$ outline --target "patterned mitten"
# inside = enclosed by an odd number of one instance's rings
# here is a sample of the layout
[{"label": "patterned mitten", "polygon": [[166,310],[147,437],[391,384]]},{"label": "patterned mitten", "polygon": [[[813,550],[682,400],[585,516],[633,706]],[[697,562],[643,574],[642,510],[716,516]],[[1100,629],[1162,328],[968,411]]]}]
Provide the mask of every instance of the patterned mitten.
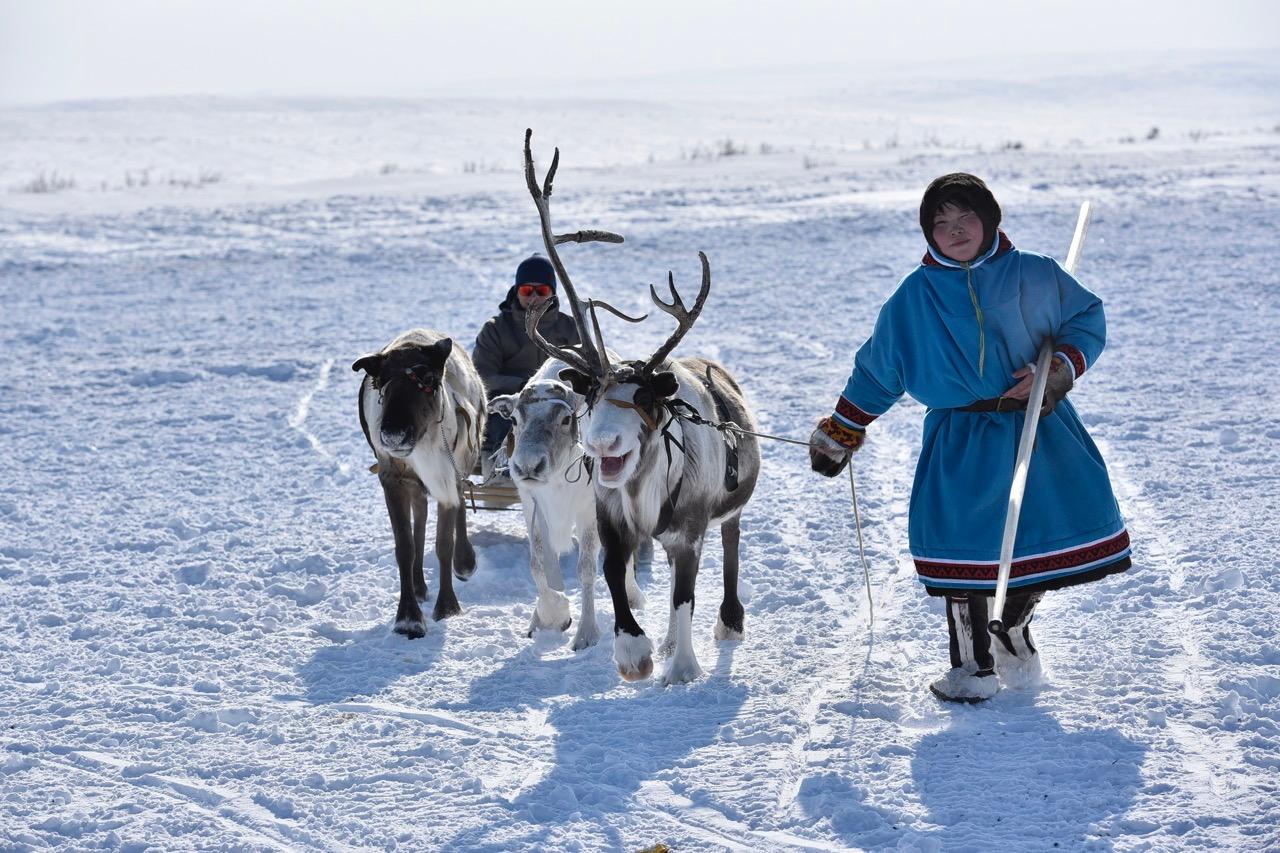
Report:
[{"label": "patterned mitten", "polygon": [[819,421],[809,440],[811,467],[814,471],[828,477],[833,477],[839,474],[847,464],[853,452],[857,451],[865,441],[865,431],[853,430],[836,421],[829,416]]},{"label": "patterned mitten", "polygon": [[1040,414],[1042,418],[1048,415],[1073,387],[1074,381],[1072,369],[1058,356],[1051,360],[1049,374],[1046,380],[1045,390]]}]

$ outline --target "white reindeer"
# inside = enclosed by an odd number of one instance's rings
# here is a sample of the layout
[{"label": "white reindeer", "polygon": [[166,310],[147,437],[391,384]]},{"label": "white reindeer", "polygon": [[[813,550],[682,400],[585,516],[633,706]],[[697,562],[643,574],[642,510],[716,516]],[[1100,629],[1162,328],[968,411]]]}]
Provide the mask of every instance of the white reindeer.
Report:
[{"label": "white reindeer", "polygon": [[595,311],[598,306],[632,322],[639,322],[600,301],[579,299],[554,247],[561,242],[622,241],[619,236],[593,230],[555,236],[550,227],[549,198],[559,156],[558,149],[541,188],[536,184],[528,130],[524,149],[527,184],[537,207],[547,250],[568,298],[582,343],[576,347],[558,347],[545,340],[536,330],[541,311],[532,311],[525,325],[532,340],[546,352],[571,365],[559,374],[586,402],[581,438],[587,454],[596,461],[597,528],[604,551],[604,571],[615,609],[614,659],[624,680],[640,680],[652,674],[652,643],[635,620],[628,603],[625,579],[628,558],[642,537],[654,536],[663,544],[674,571],[669,629],[663,650],[670,654],[663,678],[665,684],[691,681],[702,674],[691,644],[695,582],[706,532],[712,523],[720,523],[724,549],[724,593],[714,634],[720,640],[742,638],[744,612],[737,593],[741,512],[753,492],[759,470],[759,446],[752,436],[736,432],[718,432],[697,420],[734,425],[742,431],[755,432],[755,423],[739,386],[722,366],[703,358],[668,359],[671,352],[696,321],[710,290],[710,266],[701,252],[702,284],[692,309],[686,309],[670,277],[671,303],[663,302],[651,286],[654,305],[677,319],[678,329],[647,359],[617,363],[605,349]]},{"label": "white reindeer", "polygon": [[[557,359],[548,359],[518,393],[492,398],[488,409],[513,421],[509,471],[520,497],[530,541],[531,571],[539,594],[529,629],[530,636],[538,629],[566,630],[572,622],[559,563],[560,555],[569,552],[576,532],[579,549],[577,566],[582,598],[577,630],[571,646],[576,652],[599,642],[594,587],[598,550],[595,499],[590,462],[586,462],[578,436],[578,419],[585,410],[585,399],[557,377],[569,365]],[[633,607],[643,608],[643,596],[635,582],[633,564],[626,572],[627,599]]]}]

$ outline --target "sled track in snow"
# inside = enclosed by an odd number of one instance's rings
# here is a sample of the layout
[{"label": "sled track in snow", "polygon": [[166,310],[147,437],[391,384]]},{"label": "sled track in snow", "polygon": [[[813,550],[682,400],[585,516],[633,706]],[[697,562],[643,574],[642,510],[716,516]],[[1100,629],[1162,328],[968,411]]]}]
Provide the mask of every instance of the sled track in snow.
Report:
[{"label": "sled track in snow", "polygon": [[[334,455],[307,426],[311,403],[316,396],[326,390],[329,384],[331,371],[335,360],[330,357],[321,364],[314,384],[296,403],[292,414],[288,418],[288,425],[307,440],[312,449],[324,459],[330,461],[336,461]],[[344,474],[350,471],[351,464],[346,462],[337,462],[339,471]]]},{"label": "sled track in snow", "polygon": [[168,801],[197,812],[231,834],[268,848],[283,851],[295,851],[301,845],[318,850],[334,849],[307,832],[289,825],[246,796],[219,791],[206,784],[155,773],[142,773],[132,778],[122,775],[133,763],[94,751],[75,749],[65,753],[65,759],[44,754],[42,761],[72,772],[87,775],[114,788],[139,789],[152,793]]},{"label": "sled track in snow", "polygon": [[[809,696],[800,717],[800,734],[791,742],[788,752],[788,762],[778,796],[778,818],[785,816],[797,799],[802,784],[812,766],[810,751],[823,712],[830,707],[834,692],[848,688],[849,681],[831,674],[844,672],[849,662],[860,658],[853,649],[865,648],[860,670],[853,681],[853,696],[858,696],[871,666],[877,642],[876,626],[870,624],[864,594],[850,595],[847,590],[863,591],[862,565],[857,556],[857,531],[853,529],[854,520],[851,496],[838,498],[848,517],[848,536],[840,535],[850,553],[844,587],[847,598],[843,602],[832,586],[823,586],[818,593],[830,610],[837,615],[839,641],[821,665],[807,692]],[[901,612],[902,594],[900,572],[893,572],[878,582],[873,576],[894,558],[888,554],[877,555],[874,551],[867,557],[872,577],[872,593],[879,622],[895,621]],[[877,495],[874,505],[886,509],[892,505],[895,494],[905,487],[900,474],[883,478],[872,492],[869,476],[861,474],[863,490],[858,499],[864,503],[869,492]],[[878,445],[876,455],[893,456],[897,464],[891,468],[879,465],[867,466],[868,470],[902,472],[911,453],[909,446],[886,435]],[[807,545],[806,561],[812,566],[819,565],[821,548],[809,537],[803,537]],[[841,474],[833,485],[844,486],[848,476]],[[788,523],[798,526],[802,520],[794,517]],[[850,464],[855,466],[860,461],[856,455]],[[857,607],[849,607],[850,600],[856,603]]]},{"label": "sled track in snow", "polygon": [[[1111,462],[1112,480],[1122,507],[1130,512],[1127,522],[1137,546],[1137,552],[1148,557],[1144,564],[1135,557],[1135,566],[1124,576],[1128,587],[1140,583],[1140,572],[1153,571],[1162,574],[1157,584],[1164,584],[1171,602],[1161,608],[1161,612],[1145,622],[1155,621],[1168,646],[1182,650],[1178,654],[1166,655],[1163,662],[1164,679],[1154,680],[1148,689],[1164,703],[1175,706],[1164,722],[1182,764],[1182,772],[1198,783],[1187,788],[1200,799],[1199,814],[1220,816],[1238,813],[1242,796],[1254,807],[1253,798],[1236,786],[1232,772],[1242,765],[1241,733],[1218,727],[1209,731],[1203,714],[1210,701],[1212,675],[1202,653],[1203,644],[1201,620],[1184,606],[1186,587],[1184,564],[1187,549],[1161,524],[1157,512],[1122,466]],[[1229,828],[1231,839],[1214,838],[1233,849],[1248,849],[1251,841],[1235,826]],[[1161,683],[1180,687],[1177,691],[1186,704],[1179,708],[1158,690]],[[1122,629],[1133,636],[1132,643],[1138,645],[1142,628],[1128,626],[1121,617]],[[1108,460],[1117,456],[1103,444]]]}]

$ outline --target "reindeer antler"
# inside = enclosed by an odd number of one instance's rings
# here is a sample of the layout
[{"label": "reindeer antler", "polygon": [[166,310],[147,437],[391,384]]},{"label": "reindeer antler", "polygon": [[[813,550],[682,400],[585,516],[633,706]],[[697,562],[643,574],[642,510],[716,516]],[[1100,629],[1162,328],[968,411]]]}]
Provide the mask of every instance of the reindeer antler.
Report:
[{"label": "reindeer antler", "polygon": [[677,328],[667,340],[645,363],[641,369],[641,373],[648,373],[656,369],[677,345],[696,321],[704,305],[709,292],[711,281],[709,263],[705,253],[698,251],[702,269],[702,283],[692,309],[687,309],[675,287],[673,274],[669,273],[669,289],[672,299],[670,303],[663,302],[659,297],[654,286],[650,285],[651,298],[657,307],[677,320]]},{"label": "reindeer antler", "polygon": [[554,176],[558,168],[559,152],[557,147],[542,186],[538,186],[531,151],[531,129],[526,129],[524,156],[526,182],[538,210],[545,247],[559,280],[563,285],[581,343],[576,347],[558,346],[547,341],[538,330],[538,324],[550,306],[548,302],[526,315],[526,331],[531,340],[549,357],[561,359],[586,374],[604,380],[610,368],[595,311],[595,307],[601,307],[630,322],[641,322],[644,318],[633,318],[600,300],[580,300],[555,247],[564,242],[595,242],[622,243],[625,239],[616,233],[600,230],[585,230],[559,235],[554,234],[551,227],[549,205]]}]

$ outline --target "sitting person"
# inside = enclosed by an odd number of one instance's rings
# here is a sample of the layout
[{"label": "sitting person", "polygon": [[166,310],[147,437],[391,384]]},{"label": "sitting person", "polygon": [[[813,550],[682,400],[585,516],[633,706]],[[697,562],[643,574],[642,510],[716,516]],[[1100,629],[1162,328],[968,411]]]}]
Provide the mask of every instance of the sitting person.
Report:
[{"label": "sitting person", "polygon": [[[577,345],[579,339],[573,319],[558,310],[555,270],[549,260],[539,254],[534,254],[520,263],[515,274],[515,281],[499,308],[499,313],[487,321],[478,335],[472,355],[474,363],[485,385],[488,397],[518,392],[544,362],[546,356],[530,339],[526,332],[526,314],[548,301],[552,306],[541,319],[539,330],[549,342],[559,345]],[[493,467],[493,456],[503,445],[511,428],[510,420],[493,413],[488,420],[481,456],[483,477],[488,480]]]}]

